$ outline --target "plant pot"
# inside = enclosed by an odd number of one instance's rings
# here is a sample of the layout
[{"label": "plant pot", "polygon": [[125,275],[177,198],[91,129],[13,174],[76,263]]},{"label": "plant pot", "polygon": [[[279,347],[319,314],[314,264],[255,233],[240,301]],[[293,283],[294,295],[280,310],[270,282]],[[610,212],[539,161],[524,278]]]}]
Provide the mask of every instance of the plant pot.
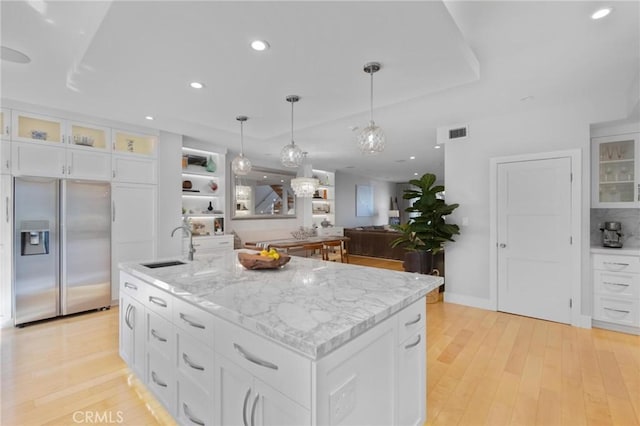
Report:
[{"label": "plant pot", "polygon": [[406,272],[415,272],[423,274],[431,274],[433,267],[433,256],[431,252],[417,251],[409,251],[405,253],[404,258],[403,267]]}]

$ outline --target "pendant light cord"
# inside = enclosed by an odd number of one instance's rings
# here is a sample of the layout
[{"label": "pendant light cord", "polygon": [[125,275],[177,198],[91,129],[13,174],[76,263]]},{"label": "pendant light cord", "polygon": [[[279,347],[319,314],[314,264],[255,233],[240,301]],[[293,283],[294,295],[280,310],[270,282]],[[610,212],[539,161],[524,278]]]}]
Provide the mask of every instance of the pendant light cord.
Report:
[{"label": "pendant light cord", "polygon": [[370,122],[374,124],[373,117],[373,74],[373,69],[371,69],[370,76],[371,74],[370,89],[371,94],[370,101]]},{"label": "pendant light cord", "polygon": [[294,138],[293,134],[294,135],[293,131],[294,127],[294,101],[292,101],[291,104],[291,144],[292,146],[295,145]]},{"label": "pendant light cord", "polygon": [[241,156],[244,156],[243,149],[243,121],[240,121],[241,125]]}]

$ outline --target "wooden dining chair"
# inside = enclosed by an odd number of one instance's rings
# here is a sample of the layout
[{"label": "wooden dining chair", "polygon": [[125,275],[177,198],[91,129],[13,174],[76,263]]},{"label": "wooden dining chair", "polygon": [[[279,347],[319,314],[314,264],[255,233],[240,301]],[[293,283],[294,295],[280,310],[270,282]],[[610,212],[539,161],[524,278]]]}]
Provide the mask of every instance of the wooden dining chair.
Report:
[{"label": "wooden dining chair", "polygon": [[323,243],[311,243],[303,245],[303,249],[305,252],[305,257],[315,257],[319,254],[322,260],[327,260],[326,251],[324,247]]},{"label": "wooden dining chair", "polygon": [[[337,261],[337,251],[339,248],[340,258],[340,263],[349,263],[348,258],[348,254],[345,247],[343,245],[343,241],[339,240],[335,240],[331,241],[327,241],[323,243],[326,259],[327,260]],[[335,254],[335,259],[331,259],[331,254]]]}]

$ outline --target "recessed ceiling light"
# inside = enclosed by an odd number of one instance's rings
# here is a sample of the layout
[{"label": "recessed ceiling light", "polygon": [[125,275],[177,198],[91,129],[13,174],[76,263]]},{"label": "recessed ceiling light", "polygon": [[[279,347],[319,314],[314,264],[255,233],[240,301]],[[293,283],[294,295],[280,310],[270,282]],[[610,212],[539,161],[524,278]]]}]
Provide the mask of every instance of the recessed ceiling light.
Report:
[{"label": "recessed ceiling light", "polygon": [[598,10],[591,15],[592,20],[597,20],[605,17],[609,15],[612,10],[610,7],[606,7]]},{"label": "recessed ceiling light", "polygon": [[435,144],[434,149],[440,149],[441,147],[441,145],[436,145]]},{"label": "recessed ceiling light", "polygon": [[17,63],[25,64],[31,62],[31,59],[25,54],[19,51],[5,46],[1,46],[0,57],[3,61],[7,61]]},{"label": "recessed ceiling light", "polygon": [[419,174],[416,172],[414,172],[414,176],[417,176]]},{"label": "recessed ceiling light", "polygon": [[251,42],[251,46],[253,50],[259,51],[263,51],[269,49],[270,46],[268,42],[263,40],[255,40]]},{"label": "recessed ceiling light", "polygon": [[411,160],[413,160],[417,157],[413,156],[410,156],[409,159]]},{"label": "recessed ceiling light", "polygon": [[199,82],[191,82],[190,85],[190,87],[197,89],[202,89],[204,86],[205,85]]},{"label": "recessed ceiling light", "polygon": [[153,121],[154,119],[154,117],[149,115],[145,116],[145,119],[148,120]]},{"label": "recessed ceiling light", "polygon": [[536,98],[534,96],[528,95],[530,96],[526,96],[522,98],[520,98],[520,101],[525,102],[532,101]]}]

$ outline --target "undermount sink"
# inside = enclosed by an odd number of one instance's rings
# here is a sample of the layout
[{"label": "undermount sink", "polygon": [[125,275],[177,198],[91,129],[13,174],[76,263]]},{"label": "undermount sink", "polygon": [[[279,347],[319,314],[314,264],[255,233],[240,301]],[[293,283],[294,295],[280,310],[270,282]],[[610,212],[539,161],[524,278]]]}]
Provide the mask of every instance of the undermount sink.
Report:
[{"label": "undermount sink", "polygon": [[185,264],[185,262],[184,262],[176,260],[172,261],[155,262],[151,263],[143,264],[141,265],[150,268],[160,268],[164,267],[175,266]]}]

